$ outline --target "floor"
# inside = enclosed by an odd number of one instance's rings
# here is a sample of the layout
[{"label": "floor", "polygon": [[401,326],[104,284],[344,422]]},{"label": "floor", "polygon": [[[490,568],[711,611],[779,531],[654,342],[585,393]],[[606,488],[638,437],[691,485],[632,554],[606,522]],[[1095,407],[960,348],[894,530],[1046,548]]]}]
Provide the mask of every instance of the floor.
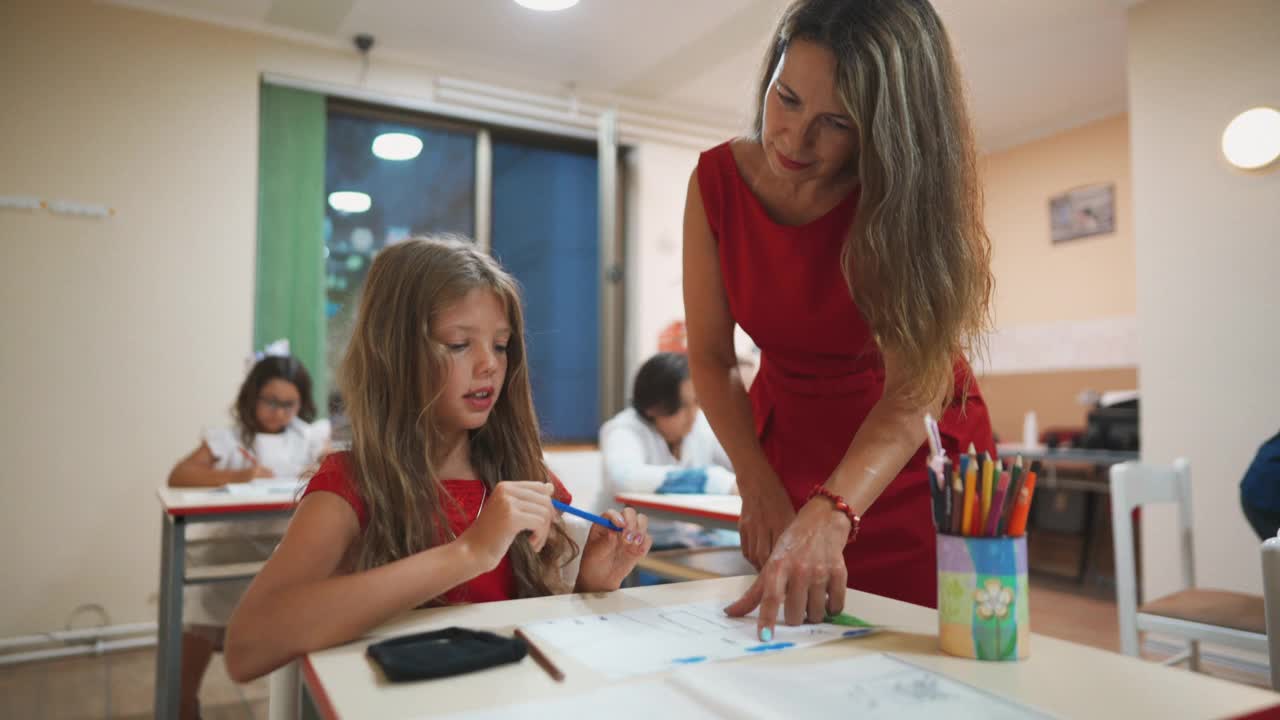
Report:
[{"label": "floor", "polygon": [[[1119,623],[1112,589],[1096,587],[1086,590],[1074,582],[1050,577],[1033,576],[1029,588],[1033,632],[1119,653]],[[1270,689],[1269,677],[1264,673],[1257,673],[1207,660],[1202,662],[1202,671],[1209,675],[1234,682]],[[1168,656],[1144,649],[1142,657],[1154,661],[1165,660]]]},{"label": "floor", "polygon": [[[154,650],[147,649],[115,653],[96,658],[87,657],[35,663],[14,667],[0,667],[0,718],[23,718],[31,720],[79,720],[93,718],[149,719],[153,700]],[[1078,587],[1043,577],[1032,582],[1030,601],[1035,632],[1113,651],[1119,648],[1115,603],[1100,592],[1082,594]],[[203,720],[265,719],[267,715],[267,683],[265,679],[245,685],[234,684],[227,675],[219,657],[215,656],[201,691]],[[1267,678],[1230,668],[1208,665],[1206,672],[1226,679],[1266,687]]]},{"label": "floor", "polygon": [[[134,720],[153,717],[155,651],[149,648],[112,653],[99,657],[79,657],[13,666],[0,667],[0,718],[23,718],[29,720],[86,720],[92,718],[112,718]],[[238,685],[229,678],[219,655],[215,656],[206,675],[200,694],[202,720],[266,720],[268,691],[266,678],[244,685]]]}]

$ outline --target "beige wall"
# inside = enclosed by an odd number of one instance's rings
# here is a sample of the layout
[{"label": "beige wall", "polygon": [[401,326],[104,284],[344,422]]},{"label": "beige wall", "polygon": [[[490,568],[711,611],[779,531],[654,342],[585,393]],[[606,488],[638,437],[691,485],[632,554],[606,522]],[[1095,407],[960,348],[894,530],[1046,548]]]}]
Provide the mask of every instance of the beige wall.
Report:
[{"label": "beige wall", "polygon": [[629,178],[627,203],[628,223],[627,272],[628,332],[624,374],[625,397],[630,398],[632,381],[638,366],[657,351],[659,333],[672,322],[684,319],[682,280],[683,213],[689,178],[698,161],[698,150],[651,143],[637,148],[627,156],[626,169]]},{"label": "beige wall", "polygon": [[[993,247],[992,264],[997,283],[994,307],[998,327],[1132,315],[1135,308],[1132,198],[1127,117],[1123,114],[985,157],[981,161],[986,207],[985,216]],[[1116,184],[1116,233],[1055,244],[1051,242],[1048,205],[1050,197],[1076,187],[1098,183]]]},{"label": "beige wall", "polygon": [[1038,428],[1042,432],[1058,428],[1082,428],[1086,424],[1087,408],[1076,400],[1082,392],[1130,389],[1138,387],[1138,373],[1136,367],[1087,370],[991,374],[980,377],[980,387],[990,412],[993,429],[1001,442],[1021,443],[1025,414],[1029,411],[1036,411]]},{"label": "beige wall", "polygon": [[153,619],[158,570],[159,510],[153,493],[177,458],[194,447],[202,425],[224,419],[251,342],[256,220],[257,79],[253,45],[247,36],[95,5],[20,1],[0,5],[0,93],[6,107],[0,116],[0,192],[105,204],[117,210],[112,219],[94,220],[0,210],[0,286],[4,293],[0,308],[0,392],[6,409],[0,422],[3,503],[0,510],[0,574],[9,590],[0,608],[0,635],[60,628],[78,603],[101,603],[115,623]]},{"label": "beige wall", "polygon": [[[1003,441],[1020,442],[1025,412],[1036,411],[1040,429],[1056,426],[1079,427],[1085,423],[1086,410],[1075,398],[1084,390],[1106,391],[1136,388],[1137,371],[1132,198],[1127,117],[1122,114],[981,158],[988,232],[991,238],[995,280],[994,315],[997,331],[990,338],[986,356],[977,363],[983,375],[980,381],[991,411],[994,428]],[[1116,232],[1057,244],[1050,242],[1048,198],[1066,190],[1094,183],[1116,184]]]},{"label": "beige wall", "polygon": [[[1280,384],[1277,380],[1280,334],[1276,332],[1280,287],[1275,274],[1280,265],[1280,171],[1247,174],[1228,167],[1219,151],[1221,131],[1236,113],[1262,103],[1280,107],[1280,4],[1272,0],[1147,0],[1129,10],[1129,90],[1136,221],[1137,278],[1144,459],[1163,463],[1183,454],[1192,462],[1196,564],[1200,584],[1256,592],[1261,588],[1258,545],[1239,509],[1237,484],[1258,445],[1280,427]],[[1149,516],[1143,552],[1148,592],[1159,593],[1176,586],[1175,537],[1166,512]]]}]

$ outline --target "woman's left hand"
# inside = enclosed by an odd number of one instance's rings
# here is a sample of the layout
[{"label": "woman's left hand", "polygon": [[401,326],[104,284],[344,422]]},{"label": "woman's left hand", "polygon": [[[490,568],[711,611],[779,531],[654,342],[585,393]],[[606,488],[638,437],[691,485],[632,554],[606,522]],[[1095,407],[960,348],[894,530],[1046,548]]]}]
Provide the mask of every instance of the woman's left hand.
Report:
[{"label": "woman's left hand", "polygon": [[632,571],[636,564],[649,550],[653,540],[647,533],[648,519],[631,508],[626,508],[622,511],[612,510],[605,511],[602,515],[623,529],[614,531],[593,523],[583,550],[575,592],[598,592],[615,590],[619,588],[623,579]]},{"label": "woman's left hand", "polygon": [[743,617],[759,606],[758,633],[762,641],[771,641],[781,605],[786,625],[798,625],[804,622],[822,622],[827,615],[840,613],[844,606],[847,575],[843,552],[850,530],[850,519],[834,509],[830,501],[819,497],[805,504],[780,537],[756,580],[743,596],[724,610],[729,616]]}]

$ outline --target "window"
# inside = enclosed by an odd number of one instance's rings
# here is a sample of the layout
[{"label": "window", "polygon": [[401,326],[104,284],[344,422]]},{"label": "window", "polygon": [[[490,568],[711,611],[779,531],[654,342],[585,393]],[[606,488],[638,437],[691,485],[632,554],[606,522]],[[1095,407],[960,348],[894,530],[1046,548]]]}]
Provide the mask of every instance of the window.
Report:
[{"label": "window", "polygon": [[[599,176],[595,143],[495,129],[487,166],[477,173],[477,148],[489,128],[335,99],[328,100],[325,147],[325,202],[326,364],[331,374],[337,370],[350,337],[362,283],[373,257],[382,248],[412,235],[445,232],[476,236],[478,181],[488,183],[490,249],[521,284],[525,302],[531,385],[544,437],[551,442],[594,442],[600,422],[601,392]],[[412,136],[393,149],[392,160],[375,153],[375,139],[390,133]]]},{"label": "window", "polygon": [[[325,203],[324,235],[326,254],[327,365],[333,374],[347,346],[358,303],[360,287],[373,256],[382,248],[413,235],[451,231],[472,237],[475,225],[475,131],[331,101],[326,126],[325,191],[327,200],[336,192],[365,194],[368,198],[367,210],[340,210],[330,200]],[[409,135],[421,140],[421,151],[413,158],[398,160],[385,159],[374,154],[373,144],[376,137],[390,133]]]},{"label": "window", "polygon": [[598,168],[594,143],[549,143],[523,139],[494,140],[492,152],[492,252],[523,285],[531,382],[535,404],[546,440],[554,442],[595,441],[600,423],[600,318],[598,201],[597,196]]}]

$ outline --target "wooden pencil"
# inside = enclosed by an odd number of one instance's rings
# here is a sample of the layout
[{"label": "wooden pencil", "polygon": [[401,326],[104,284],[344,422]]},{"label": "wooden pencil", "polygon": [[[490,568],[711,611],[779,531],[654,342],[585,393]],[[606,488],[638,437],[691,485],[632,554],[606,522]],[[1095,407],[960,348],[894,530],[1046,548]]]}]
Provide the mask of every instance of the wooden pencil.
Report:
[{"label": "wooden pencil", "polygon": [[1000,518],[1000,511],[1007,493],[1010,480],[1010,471],[1001,471],[996,482],[990,509],[984,527],[984,536],[991,537],[996,537]]},{"label": "wooden pencil", "polygon": [[517,627],[514,632],[515,637],[519,638],[526,644],[529,654],[540,667],[556,682],[562,682],[565,678],[564,674],[537,645],[533,643],[529,636]]},{"label": "wooden pencil", "polygon": [[951,534],[956,535],[962,535],[963,513],[963,497],[964,493],[963,488],[963,483],[961,479],[961,472],[957,466],[952,479],[951,506]]},{"label": "wooden pencil", "polygon": [[989,453],[984,453],[981,480],[981,490],[978,500],[980,506],[979,521],[974,534],[980,536],[986,535],[986,529],[993,498],[995,480],[999,478],[1000,472],[997,460],[993,461]]},{"label": "wooden pencil", "polygon": [[996,535],[1003,536],[1007,535],[1008,526],[1015,505],[1025,481],[1026,474],[1022,456],[1018,455],[1010,473],[1010,486],[1006,494]]},{"label": "wooden pencil", "polygon": [[963,507],[961,518],[962,525],[960,534],[967,536],[972,535],[971,530],[973,526],[973,513],[975,508],[978,474],[978,459],[973,444],[971,443],[967,454],[968,460],[963,477],[964,489]]},{"label": "wooden pencil", "polygon": [[1008,529],[1008,536],[1013,537],[1024,535],[1034,492],[1036,480],[1036,471],[1027,472],[1026,479],[1020,492],[1011,517]]},{"label": "wooden pencil", "polygon": [[946,534],[951,533],[952,519],[953,515],[952,510],[952,486],[951,479],[953,471],[953,465],[951,459],[946,459],[943,466],[941,494],[943,507],[941,518],[941,527],[940,531]]}]

